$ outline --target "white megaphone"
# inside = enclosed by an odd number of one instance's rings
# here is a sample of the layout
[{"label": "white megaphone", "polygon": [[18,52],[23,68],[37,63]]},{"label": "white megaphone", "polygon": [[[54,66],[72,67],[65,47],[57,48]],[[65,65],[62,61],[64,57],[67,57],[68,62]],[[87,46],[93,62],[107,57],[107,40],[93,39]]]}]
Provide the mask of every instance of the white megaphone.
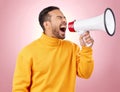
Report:
[{"label": "white megaphone", "polygon": [[86,31],[95,31],[99,30],[107,32],[108,35],[113,36],[115,32],[116,27],[116,23],[115,18],[113,11],[109,8],[107,8],[102,15],[92,18],[84,20],[76,20],[72,22],[69,22],[68,24],[68,28],[70,32],[79,32],[77,33],[82,34]]}]

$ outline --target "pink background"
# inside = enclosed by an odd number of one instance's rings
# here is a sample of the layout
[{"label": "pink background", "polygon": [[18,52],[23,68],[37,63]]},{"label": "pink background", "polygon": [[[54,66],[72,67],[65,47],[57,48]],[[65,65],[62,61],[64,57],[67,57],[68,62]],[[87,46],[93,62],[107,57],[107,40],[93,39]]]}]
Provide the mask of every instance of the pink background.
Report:
[{"label": "pink background", "polygon": [[[42,31],[41,27],[39,26],[38,19],[38,15],[41,10],[42,9],[47,6],[51,5],[55,5],[61,8],[61,9],[69,21],[73,21],[75,19],[84,19],[88,18],[102,14],[105,9],[105,8],[110,7],[114,11],[116,18],[116,32],[114,36],[112,37],[108,36],[105,32],[101,31],[97,31],[91,32],[91,34],[95,41],[93,48],[93,55],[95,63],[95,66],[94,71],[90,79],[86,80],[87,79],[81,79],[77,77],[76,90],[76,92],[120,92],[120,29],[120,0],[0,0],[0,60],[0,92],[11,92],[12,86],[12,80],[17,56],[19,51],[25,46],[32,41],[36,39],[41,35]],[[66,39],[73,41],[79,45],[78,38],[79,37],[77,33],[73,33],[67,32]]]}]

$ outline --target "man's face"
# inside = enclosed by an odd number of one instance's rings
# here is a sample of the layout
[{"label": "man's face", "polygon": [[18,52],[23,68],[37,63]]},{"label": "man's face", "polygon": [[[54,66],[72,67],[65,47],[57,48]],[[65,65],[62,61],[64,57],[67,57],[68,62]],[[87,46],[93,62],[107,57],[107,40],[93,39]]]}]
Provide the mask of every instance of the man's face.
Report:
[{"label": "man's face", "polygon": [[51,36],[56,38],[63,39],[65,38],[65,33],[67,26],[66,18],[65,17],[61,11],[59,10],[54,10],[48,13],[51,17],[50,20],[50,30],[48,31],[51,31]]}]

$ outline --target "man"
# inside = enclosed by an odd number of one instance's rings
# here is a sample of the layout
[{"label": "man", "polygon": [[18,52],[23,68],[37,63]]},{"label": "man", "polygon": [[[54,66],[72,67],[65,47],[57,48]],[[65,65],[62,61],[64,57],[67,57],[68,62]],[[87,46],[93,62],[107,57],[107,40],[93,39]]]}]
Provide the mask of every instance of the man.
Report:
[{"label": "man", "polygon": [[[93,40],[90,36],[89,32],[87,32],[83,35],[80,36],[80,43],[82,47],[81,51],[80,49],[76,44],[69,41],[63,40],[65,37],[66,28],[67,24],[65,16],[63,14],[58,7],[52,6],[51,6],[42,10],[39,16],[39,20],[40,24],[43,29],[43,33],[41,37],[30,44],[23,49],[20,53],[18,57],[14,75],[12,92],[73,92],[75,91],[75,87],[76,75],[77,75],[82,78],[89,78],[93,70],[93,65],[94,65],[92,57],[92,50]],[[86,48],[86,43],[91,43],[91,46],[87,47]]]}]

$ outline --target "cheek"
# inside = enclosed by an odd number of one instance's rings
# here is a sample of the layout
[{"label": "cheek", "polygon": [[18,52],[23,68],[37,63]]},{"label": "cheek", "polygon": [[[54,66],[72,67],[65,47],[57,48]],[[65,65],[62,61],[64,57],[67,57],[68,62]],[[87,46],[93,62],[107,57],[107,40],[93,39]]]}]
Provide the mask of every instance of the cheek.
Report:
[{"label": "cheek", "polygon": [[60,24],[60,22],[56,21],[55,20],[52,24],[52,27],[59,28]]},{"label": "cheek", "polygon": [[55,25],[60,25],[61,21],[62,20],[56,19],[54,19],[53,22]]},{"label": "cheek", "polygon": [[51,21],[52,29],[55,30],[59,30],[61,22],[60,20],[56,19],[52,19]]}]

